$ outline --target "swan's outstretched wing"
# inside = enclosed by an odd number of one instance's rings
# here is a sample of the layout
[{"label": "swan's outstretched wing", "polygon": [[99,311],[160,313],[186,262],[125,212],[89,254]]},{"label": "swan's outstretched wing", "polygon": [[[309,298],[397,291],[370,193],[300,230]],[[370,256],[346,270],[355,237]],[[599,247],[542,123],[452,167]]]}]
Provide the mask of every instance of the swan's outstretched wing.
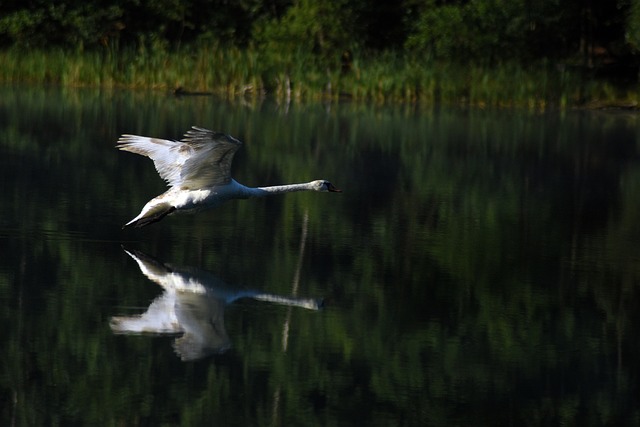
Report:
[{"label": "swan's outstretched wing", "polygon": [[182,141],[192,149],[192,154],[187,160],[181,172],[181,178],[187,181],[196,183],[201,182],[205,184],[201,185],[196,184],[196,188],[208,185],[228,184],[231,180],[231,166],[235,153],[240,147],[242,143],[238,140],[229,135],[201,128],[195,127],[188,131]]},{"label": "swan's outstretched wing", "polygon": [[118,149],[146,156],[152,159],[159,175],[171,185],[187,189],[195,189],[215,185],[228,184],[231,180],[231,164],[235,153],[240,146],[241,142],[227,134],[212,131],[194,126],[185,135],[181,141],[175,141],[125,134],[118,141]]}]

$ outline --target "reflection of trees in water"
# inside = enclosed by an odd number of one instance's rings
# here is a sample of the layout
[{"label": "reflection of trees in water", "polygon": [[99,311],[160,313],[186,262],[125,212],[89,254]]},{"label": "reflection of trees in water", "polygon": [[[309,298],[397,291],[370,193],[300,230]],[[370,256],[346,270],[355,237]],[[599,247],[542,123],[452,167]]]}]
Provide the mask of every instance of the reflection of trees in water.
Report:
[{"label": "reflection of trees in water", "polygon": [[[24,304],[6,307],[5,325],[23,324],[22,352],[7,350],[8,366],[28,380],[4,386],[16,390],[25,408],[42,407],[54,414],[63,402],[70,410],[78,407],[54,390],[63,390],[79,402],[93,394],[123,419],[137,413],[141,397],[153,392],[170,402],[161,415],[180,407],[193,414],[223,414],[236,421],[233,402],[245,393],[262,408],[273,408],[279,419],[300,421],[293,412],[301,408],[329,424],[355,418],[362,423],[405,420],[405,424],[424,425],[433,419],[479,425],[484,418],[514,424],[547,414],[538,424],[557,424],[578,415],[613,425],[637,418],[639,345],[637,248],[640,237],[640,175],[638,171],[637,116],[614,113],[574,112],[532,114],[510,111],[387,111],[355,106],[335,107],[329,116],[321,108],[290,109],[286,116],[263,105],[254,111],[221,103],[175,102],[151,95],[146,100],[132,94],[112,95],[119,110],[107,109],[97,98],[73,99],[72,104],[23,91],[5,102],[22,108],[8,111],[2,140],[7,154],[1,174],[9,184],[0,195],[6,239],[1,239],[6,286],[24,286]],[[154,170],[143,171],[115,155],[112,144],[122,128],[161,134],[178,132],[195,122],[221,123],[259,147],[237,163],[237,174],[248,182],[277,181],[322,169],[345,185],[345,197],[329,207],[313,199],[230,207],[213,218],[168,227],[145,235],[146,244],[172,257],[198,258],[201,265],[220,264],[241,271],[261,271],[264,264],[292,267],[299,221],[305,207],[311,208],[305,277],[336,303],[327,315],[296,318],[309,329],[323,333],[297,336],[283,354],[280,337],[258,336],[259,326],[233,341],[238,350],[188,376],[191,386],[186,393],[174,382],[174,370],[164,370],[160,380],[149,379],[148,372],[161,371],[167,363],[192,368],[160,353],[134,364],[118,351],[124,340],[97,334],[88,321],[113,289],[130,299],[145,287],[131,287],[131,277],[111,283],[111,267],[120,261],[101,245],[75,239],[78,235],[91,241],[120,240],[119,220],[142,201],[157,181]],[[113,392],[99,384],[124,375],[133,380]],[[165,345],[163,340],[126,341],[149,349]],[[284,332],[284,322],[271,316],[265,328]],[[53,348],[61,363],[52,371],[47,360]],[[271,269],[273,286],[291,278]],[[89,280],[103,280],[103,287],[84,288]],[[305,141],[319,141],[307,158]],[[265,255],[236,259],[237,252]],[[10,273],[15,264],[22,266],[14,279]],[[189,399],[171,400],[183,392]],[[254,413],[249,424],[261,424]],[[64,323],[51,322],[63,313]],[[117,396],[134,402],[128,407]]]},{"label": "reflection of trees in water", "polygon": [[[633,361],[640,352],[635,339],[638,324],[633,315],[638,295],[638,274],[629,268],[633,250],[627,237],[640,235],[634,215],[640,205],[631,188],[640,189],[637,172],[638,154],[633,121],[627,116],[574,113],[567,118],[504,114],[505,123],[496,123],[494,114],[487,114],[484,120],[461,122],[470,127],[457,138],[446,132],[433,140],[422,177],[413,180],[426,186],[424,201],[399,205],[417,219],[430,208],[429,198],[439,201],[436,222],[423,222],[422,228],[414,222],[406,237],[424,241],[425,252],[406,264],[434,263],[442,272],[426,271],[442,285],[424,286],[414,307],[399,313],[424,312],[430,341],[435,342],[426,377],[439,375],[435,371],[449,372],[452,381],[444,387],[452,394],[467,381],[484,390],[501,390],[498,395],[507,396],[503,385],[513,386],[510,399],[522,399],[519,403],[537,413],[540,396],[547,396],[555,404],[548,410],[552,417],[561,417],[562,405],[573,399],[594,403],[601,394],[623,395],[627,405],[638,394],[628,387],[625,374],[637,378]],[[500,407],[500,397],[488,398],[478,395],[465,397],[467,407],[487,416]],[[612,369],[590,370],[588,363],[609,363],[625,375],[611,376]],[[623,419],[634,412],[629,408],[615,414]],[[398,291],[389,289],[387,303],[393,300]],[[415,268],[406,270],[407,274],[419,275]],[[582,394],[587,383],[593,392]],[[410,328],[414,319],[402,320]],[[607,405],[619,407],[614,398]],[[526,394],[536,396],[527,401]]]}]

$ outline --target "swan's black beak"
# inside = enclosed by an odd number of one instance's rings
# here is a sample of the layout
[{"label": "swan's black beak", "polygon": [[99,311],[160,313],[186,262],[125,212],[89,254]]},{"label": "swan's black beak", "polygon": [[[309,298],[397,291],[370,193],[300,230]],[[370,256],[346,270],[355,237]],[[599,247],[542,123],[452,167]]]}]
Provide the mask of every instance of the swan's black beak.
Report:
[{"label": "swan's black beak", "polygon": [[333,184],[329,183],[328,182],[327,189],[330,192],[336,192],[341,193],[342,191],[334,186]]}]

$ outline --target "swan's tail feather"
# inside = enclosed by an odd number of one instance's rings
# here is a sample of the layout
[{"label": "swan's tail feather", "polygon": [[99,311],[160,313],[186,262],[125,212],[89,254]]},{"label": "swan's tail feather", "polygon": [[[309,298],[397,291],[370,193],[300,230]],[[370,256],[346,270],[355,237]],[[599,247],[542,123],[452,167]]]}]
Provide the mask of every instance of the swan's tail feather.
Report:
[{"label": "swan's tail feather", "polygon": [[151,224],[159,221],[169,214],[175,211],[177,209],[175,207],[167,204],[159,204],[148,210],[144,209],[142,213],[124,225],[122,228],[131,227],[140,228]]}]

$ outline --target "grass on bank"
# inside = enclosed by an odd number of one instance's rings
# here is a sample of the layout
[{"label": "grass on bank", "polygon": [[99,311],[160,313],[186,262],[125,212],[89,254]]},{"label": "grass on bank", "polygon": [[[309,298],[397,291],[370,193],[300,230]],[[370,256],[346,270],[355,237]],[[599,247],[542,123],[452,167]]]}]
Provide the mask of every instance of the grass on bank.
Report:
[{"label": "grass on bank", "polygon": [[0,51],[0,83],[56,84],[66,86],[171,90],[181,88],[188,92],[209,93],[229,98],[240,96],[254,98],[269,96],[285,101],[335,101],[343,99],[380,103],[399,102],[435,103],[495,107],[562,108],[597,102],[636,102],[636,90],[620,89],[609,83],[586,78],[577,70],[545,63],[527,67],[515,64],[504,64],[494,67],[462,66],[404,57],[389,53],[372,58],[354,57],[346,64],[333,70],[318,66],[317,58],[306,52],[270,54],[253,49],[222,48],[213,46],[174,52],[164,49],[132,49],[74,52],[59,49],[26,51],[17,49]]}]

